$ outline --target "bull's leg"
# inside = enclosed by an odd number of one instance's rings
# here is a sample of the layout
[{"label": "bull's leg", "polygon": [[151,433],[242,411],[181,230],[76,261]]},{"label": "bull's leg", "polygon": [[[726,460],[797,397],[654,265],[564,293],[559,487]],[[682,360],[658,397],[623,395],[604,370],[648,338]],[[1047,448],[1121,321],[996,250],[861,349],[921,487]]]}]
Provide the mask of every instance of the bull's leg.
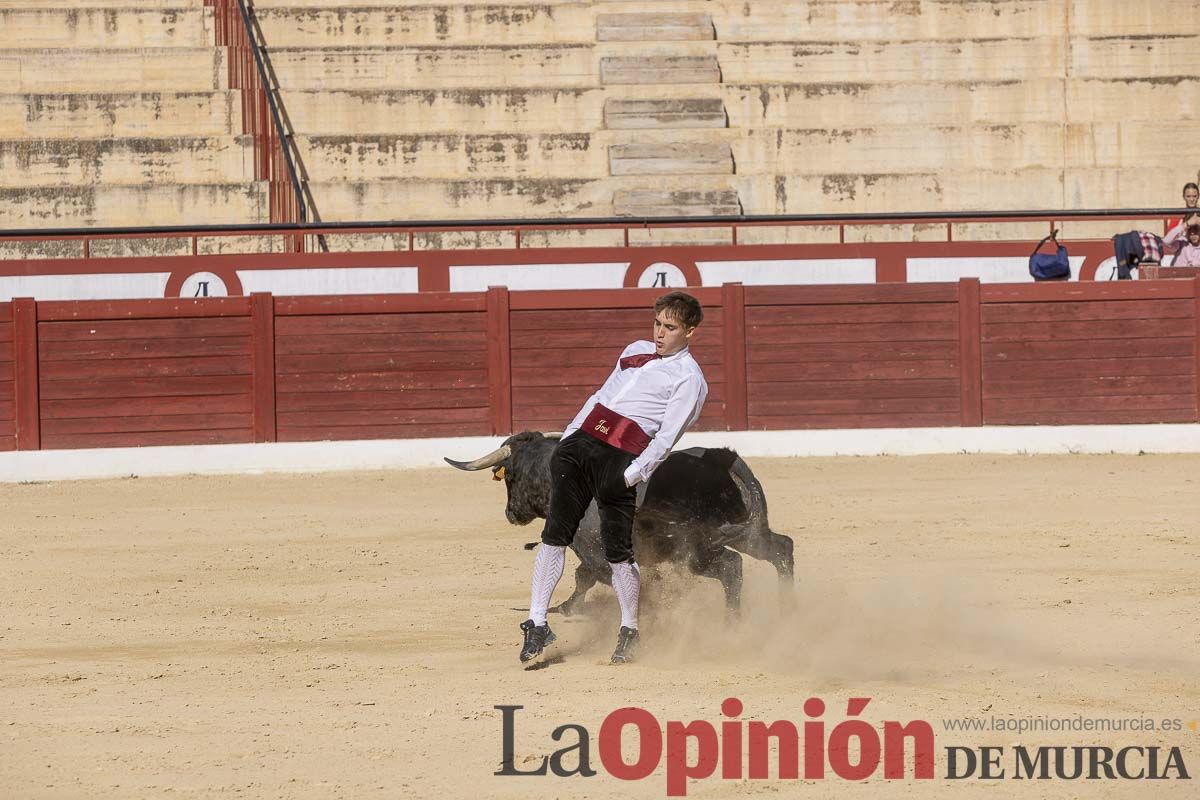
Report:
[{"label": "bull's leg", "polygon": [[771,563],[777,572],[781,596],[785,603],[791,603],[794,598],[793,590],[794,584],[794,544],[792,539],[786,535],[778,534],[765,527],[757,530],[751,530],[741,537],[729,542],[729,546],[747,555]]},{"label": "bull's leg", "polygon": [[692,567],[696,574],[717,579],[721,582],[725,595],[727,616],[736,616],[740,610],[743,568],[741,554],[723,547],[706,560],[693,562]]},{"label": "bull's leg", "polygon": [[580,563],[575,572],[575,587],[569,598],[558,605],[549,609],[550,613],[560,613],[564,616],[571,616],[583,601],[585,594],[597,583],[597,577],[594,571]]}]

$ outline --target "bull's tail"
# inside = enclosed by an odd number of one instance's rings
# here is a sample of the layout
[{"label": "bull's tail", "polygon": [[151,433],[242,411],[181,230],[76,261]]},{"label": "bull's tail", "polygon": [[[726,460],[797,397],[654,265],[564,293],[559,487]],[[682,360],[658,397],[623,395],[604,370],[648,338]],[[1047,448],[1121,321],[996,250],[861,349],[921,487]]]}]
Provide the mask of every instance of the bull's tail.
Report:
[{"label": "bull's tail", "polygon": [[729,467],[729,472],[739,490],[748,514],[747,525],[752,533],[759,533],[769,529],[767,518],[767,503],[764,491],[761,484],[743,459],[735,454],[734,459]]}]

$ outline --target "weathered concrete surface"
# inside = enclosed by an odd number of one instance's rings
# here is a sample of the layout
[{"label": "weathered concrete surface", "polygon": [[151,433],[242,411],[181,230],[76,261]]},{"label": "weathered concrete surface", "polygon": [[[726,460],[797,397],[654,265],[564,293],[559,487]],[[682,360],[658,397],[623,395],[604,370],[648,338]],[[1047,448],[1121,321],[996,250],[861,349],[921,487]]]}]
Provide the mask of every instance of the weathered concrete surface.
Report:
[{"label": "weathered concrete surface", "polygon": [[614,213],[619,216],[717,216],[736,215],[742,213],[738,190],[734,189],[706,190],[702,189],[639,189],[616,190],[613,197]]},{"label": "weathered concrete surface", "polygon": [[1062,78],[1029,76],[1014,80],[988,81],[883,82],[839,80],[796,83],[803,75],[790,73],[771,83],[727,83],[722,86],[731,127],[750,129],[766,127],[825,128],[882,127],[897,125],[1015,124],[1025,122],[1059,122],[1063,116],[1065,90]]},{"label": "weathered concrete surface", "polygon": [[681,245],[701,245],[705,246],[722,245],[729,245],[733,243],[732,229],[727,226],[720,227],[704,227],[634,228],[629,231],[629,245],[635,247],[643,247]]},{"label": "weathered concrete surface", "polygon": [[221,136],[241,132],[241,115],[239,94],[231,91],[181,92],[158,92],[107,94],[68,93],[46,94],[0,94],[0,138],[110,138],[156,136]]},{"label": "weathered concrete surface", "polygon": [[414,47],[395,48],[350,46],[335,48],[272,48],[271,59],[281,87],[286,91],[295,89],[452,88],[472,89],[527,86],[540,88],[594,86],[598,82],[592,45],[528,45],[524,46]]},{"label": "weathered concrete surface", "polygon": [[267,194],[265,182],[248,184],[107,186],[77,187],[25,187],[18,189],[0,189],[0,229],[17,229],[50,227],[177,225],[226,224],[267,221]]},{"label": "weathered concrete surface", "polygon": [[448,218],[475,219],[491,217],[505,219],[542,218],[556,216],[606,216],[611,214],[611,187],[608,180],[507,179],[451,180],[424,180],[388,179],[365,182],[331,181],[310,183],[312,194],[319,199],[321,218],[327,221],[434,219]]},{"label": "weathered concrete surface", "polygon": [[100,48],[163,47],[209,47],[214,41],[213,12],[201,6],[149,8],[124,7],[100,8],[81,8],[64,0],[59,7],[7,8],[0,6],[0,49],[21,48]]},{"label": "weathered concrete surface", "polygon": [[589,132],[601,127],[604,92],[598,88],[506,88],[484,89],[458,88],[420,89],[385,89],[364,90],[285,90],[284,99],[287,113],[297,132],[314,135],[359,134],[365,136],[435,133],[485,133]]},{"label": "weathered concrete surface", "polygon": [[356,46],[497,45],[588,43],[594,41],[594,12],[589,4],[468,2],[451,4],[394,4],[389,7],[369,7],[349,3],[343,4],[328,3],[325,7],[287,5],[276,7],[255,3],[256,17],[269,47],[339,47],[352,41]]},{"label": "weathered concrete surface", "polygon": [[601,131],[599,142],[594,134],[580,133],[518,134],[447,134],[441,133],[364,136],[299,136],[297,144],[311,179],[316,181],[337,180],[364,181],[401,177],[416,179],[493,178],[599,178],[607,174],[605,151],[607,140]]},{"label": "weathered concrete surface", "polygon": [[730,42],[775,41],[786,38],[806,42],[871,41],[876,40],[923,40],[1045,36],[1063,25],[1064,11],[1061,0],[1005,0],[1001,2],[922,2],[915,0],[896,2],[789,2],[721,0],[710,4],[719,39]]},{"label": "weathered concrete surface", "polygon": [[1008,170],[1062,166],[1066,144],[1062,126],[1028,124],[1020,125],[950,127],[918,125],[836,129],[762,129],[746,133],[732,143],[739,174],[827,174],[847,167],[866,173],[905,173]]},{"label": "weathered concrete surface", "polygon": [[604,103],[604,126],[609,129],[661,129],[726,128],[727,116],[723,101],[719,98],[655,99],[644,100],[609,98]]},{"label": "weathered concrete surface", "polygon": [[682,84],[715,83],[720,81],[721,70],[716,57],[709,55],[638,55],[634,56],[611,56],[602,58],[600,62],[600,80],[605,85],[634,84]]},{"label": "weathered concrete surface", "polygon": [[730,144],[723,142],[673,142],[664,144],[646,143],[614,145],[609,148],[609,170],[611,175],[674,175],[697,174],[732,174],[734,166]]},{"label": "weathered concrete surface", "polygon": [[1067,58],[1060,47],[1048,47],[1042,39],[997,38],[925,41],[808,42],[718,43],[719,60],[725,81],[733,83],[772,83],[801,75],[806,81],[854,82],[1022,80],[1032,76],[1062,75]]},{"label": "weathered concrete surface", "polygon": [[67,49],[0,50],[0,86],[13,93],[106,92],[200,91],[226,88],[228,73],[223,49],[214,47],[198,48],[173,47],[169,48],[102,49],[71,48]]},{"label": "weathered concrete surface", "polygon": [[0,187],[23,187],[203,183],[231,183],[254,180],[253,144],[250,137],[184,138],[161,138],[0,140]]},{"label": "weathered concrete surface", "polygon": [[712,40],[716,38],[711,16],[705,13],[669,12],[650,13],[600,14],[595,19],[596,41],[697,41]]}]

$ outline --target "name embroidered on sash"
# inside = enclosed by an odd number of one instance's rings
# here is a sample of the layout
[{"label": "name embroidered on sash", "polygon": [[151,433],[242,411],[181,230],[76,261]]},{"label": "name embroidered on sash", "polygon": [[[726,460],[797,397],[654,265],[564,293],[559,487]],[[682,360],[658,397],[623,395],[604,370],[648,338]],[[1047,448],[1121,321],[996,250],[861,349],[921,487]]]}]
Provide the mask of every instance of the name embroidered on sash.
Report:
[{"label": "name embroidered on sash", "polygon": [[647,436],[637,423],[597,403],[586,418],[581,428],[584,433],[621,450],[639,456],[651,442],[651,437]]}]

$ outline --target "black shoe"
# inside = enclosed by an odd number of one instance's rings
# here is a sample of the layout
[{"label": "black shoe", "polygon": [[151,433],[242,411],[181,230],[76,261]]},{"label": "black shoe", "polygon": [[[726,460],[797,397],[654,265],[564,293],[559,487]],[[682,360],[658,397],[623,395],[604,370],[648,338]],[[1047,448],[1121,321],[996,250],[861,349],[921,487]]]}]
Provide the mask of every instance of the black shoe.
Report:
[{"label": "black shoe", "polygon": [[639,639],[639,634],[638,630],[622,626],[619,632],[617,645],[611,658],[611,663],[616,664],[622,664],[631,662]]},{"label": "black shoe", "polygon": [[536,626],[531,619],[521,623],[520,628],[524,634],[524,642],[520,654],[521,663],[527,662],[542,654],[544,648],[555,641],[556,637],[547,624]]}]

